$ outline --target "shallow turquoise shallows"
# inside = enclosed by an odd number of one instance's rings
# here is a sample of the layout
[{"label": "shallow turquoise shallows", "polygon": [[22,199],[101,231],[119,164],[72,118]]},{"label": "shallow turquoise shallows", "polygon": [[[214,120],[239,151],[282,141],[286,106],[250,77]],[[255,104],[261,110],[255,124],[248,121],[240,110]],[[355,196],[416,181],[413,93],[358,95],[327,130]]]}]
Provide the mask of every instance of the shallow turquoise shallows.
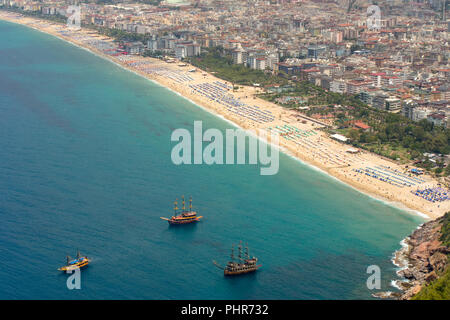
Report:
[{"label": "shallow turquoise shallows", "polygon": [[[173,165],[170,155],[174,143],[170,141],[171,132],[178,127],[192,130],[194,120],[202,120],[204,128],[226,129],[233,126],[172,92],[94,55],[54,37],[11,23],[0,23],[0,299],[370,299],[373,292],[366,287],[368,265],[377,265],[381,268],[382,290],[394,290],[389,284],[396,271],[390,260],[400,241],[421,223],[422,219],[364,195],[326,175],[287,156],[281,154],[279,174],[272,176],[261,176],[257,165]],[[249,243],[250,253],[258,257],[263,266],[257,273],[235,278],[224,278],[222,271],[213,265],[212,260],[225,264],[232,245],[240,240]],[[184,194],[193,196],[195,206],[204,219],[197,224],[172,228],[158,217],[172,215],[172,201]],[[67,290],[67,275],[56,270],[65,263],[66,255],[74,256],[77,249],[92,258],[91,265],[81,273],[81,290]]]}]

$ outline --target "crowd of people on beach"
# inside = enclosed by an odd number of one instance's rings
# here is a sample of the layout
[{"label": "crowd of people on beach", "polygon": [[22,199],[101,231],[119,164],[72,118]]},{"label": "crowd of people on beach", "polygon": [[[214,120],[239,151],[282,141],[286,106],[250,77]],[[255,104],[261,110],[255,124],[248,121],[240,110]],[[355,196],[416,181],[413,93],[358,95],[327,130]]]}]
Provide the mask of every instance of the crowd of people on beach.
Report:
[{"label": "crowd of people on beach", "polygon": [[84,43],[90,46],[92,46],[108,55],[114,55],[119,53],[117,46],[117,45],[109,41],[106,41],[97,39],[87,38],[86,37],[80,40],[84,42]]},{"label": "crowd of people on beach", "polygon": [[156,66],[148,67],[142,68],[141,67],[141,71],[145,72],[147,74],[154,74],[158,76],[169,78],[173,80],[178,83],[182,83],[186,82],[193,81],[193,78],[187,74],[183,72],[175,70],[170,70],[166,68],[162,67],[154,67]]},{"label": "crowd of people on beach", "polygon": [[[420,185],[427,182],[425,179],[415,176],[410,173],[406,172],[384,165],[377,165],[375,166],[355,169],[352,170],[358,173],[363,174],[369,177],[385,182],[400,188],[407,187],[412,187]],[[433,202],[438,201],[444,201],[439,199],[445,199],[447,193],[436,189],[426,188],[428,189],[411,191],[414,194],[422,197]]]},{"label": "crowd of people on beach", "polygon": [[276,132],[283,138],[296,144],[309,151],[314,158],[316,160],[320,159],[323,164],[337,166],[346,166],[351,165],[357,156],[350,157],[342,151],[336,150],[320,140],[320,135],[314,130],[303,130],[289,124],[282,125],[278,125],[274,127],[268,127],[266,130]]},{"label": "crowd of people on beach", "polygon": [[178,83],[183,83],[193,81],[192,77],[184,71],[172,69],[162,66],[156,65],[151,61],[137,58],[133,56],[125,55],[117,56],[116,59],[125,64],[139,71],[149,75],[154,75],[165,78],[170,79]]},{"label": "crowd of people on beach", "polygon": [[390,184],[401,188],[405,186],[411,186],[406,183],[401,183],[394,179],[393,179],[385,174],[375,169],[370,167],[365,167],[367,168],[353,169],[353,170],[358,173],[365,174],[365,175],[379,180]]},{"label": "crowd of people on beach", "polygon": [[435,187],[433,188],[426,188],[421,190],[419,189],[412,191],[412,193],[424,199],[434,203],[437,202],[441,202],[449,200],[449,191],[440,187]]},{"label": "crowd of people on beach", "polygon": [[224,106],[227,110],[240,116],[241,117],[260,123],[265,123],[274,121],[275,117],[270,110],[264,110],[255,105],[253,106],[247,104],[243,102],[229,93],[230,87],[225,84],[216,81],[212,83],[207,82],[193,85],[189,85],[193,93],[196,93],[201,95]]},{"label": "crowd of people on beach", "polygon": [[367,167],[358,169],[354,169],[355,172],[367,175],[367,176],[389,183],[398,187],[410,187],[426,182],[425,180],[406,174],[396,169],[393,169],[387,166],[381,166]]},{"label": "crowd of people on beach", "polygon": [[113,56],[122,54],[119,49],[118,45],[112,41],[108,41],[101,39],[97,36],[90,35],[88,34],[75,32],[67,29],[59,28],[58,33],[63,36],[72,40],[75,40],[82,43],[87,46],[92,47],[105,54]]}]

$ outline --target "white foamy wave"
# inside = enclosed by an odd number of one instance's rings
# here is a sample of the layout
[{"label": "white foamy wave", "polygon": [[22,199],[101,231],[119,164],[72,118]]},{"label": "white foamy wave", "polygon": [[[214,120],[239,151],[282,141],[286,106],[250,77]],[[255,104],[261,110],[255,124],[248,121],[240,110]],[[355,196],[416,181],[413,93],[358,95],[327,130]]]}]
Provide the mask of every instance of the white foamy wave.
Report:
[{"label": "white foamy wave", "polygon": [[393,255],[391,260],[393,264],[397,267],[397,274],[402,270],[406,269],[408,266],[408,261],[407,254],[409,250],[409,245],[408,243],[409,237],[406,237],[406,238],[400,241],[401,248],[399,250],[395,251]]},{"label": "white foamy wave", "polygon": [[397,280],[393,280],[390,282],[390,286],[391,286],[399,290],[402,290],[402,288],[397,284],[401,281]]}]

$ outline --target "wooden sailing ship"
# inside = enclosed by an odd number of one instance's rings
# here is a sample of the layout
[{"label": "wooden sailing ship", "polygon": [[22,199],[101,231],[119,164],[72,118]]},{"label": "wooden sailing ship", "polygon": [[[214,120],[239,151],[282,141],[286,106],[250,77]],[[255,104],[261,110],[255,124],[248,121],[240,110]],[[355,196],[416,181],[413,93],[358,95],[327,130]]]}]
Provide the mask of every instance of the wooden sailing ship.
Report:
[{"label": "wooden sailing ship", "polygon": [[249,254],[248,245],[246,244],[245,248],[244,255],[242,255],[242,241],[239,242],[238,249],[238,256],[236,260],[234,253],[234,245],[232,245],[231,254],[231,259],[224,268],[215,261],[212,262],[219,268],[224,270],[224,276],[228,276],[239,275],[254,272],[258,270],[262,265],[257,265],[258,259],[255,257],[250,257]]},{"label": "wooden sailing ship", "polygon": [[80,269],[87,266],[91,260],[86,256],[81,256],[80,252],[78,249],[76,258],[72,260],[69,256],[66,257],[67,261],[66,260],[66,265],[58,269],[60,271],[69,271],[77,269]]},{"label": "wooden sailing ship", "polygon": [[162,219],[167,221],[171,225],[176,225],[187,224],[197,222],[202,218],[202,216],[198,216],[196,211],[193,210],[192,203],[192,197],[190,197],[189,202],[190,202],[189,206],[189,210],[186,210],[184,196],[182,196],[182,210],[180,214],[178,211],[178,199],[175,200],[174,205],[174,215],[169,219],[170,218],[159,217]]}]

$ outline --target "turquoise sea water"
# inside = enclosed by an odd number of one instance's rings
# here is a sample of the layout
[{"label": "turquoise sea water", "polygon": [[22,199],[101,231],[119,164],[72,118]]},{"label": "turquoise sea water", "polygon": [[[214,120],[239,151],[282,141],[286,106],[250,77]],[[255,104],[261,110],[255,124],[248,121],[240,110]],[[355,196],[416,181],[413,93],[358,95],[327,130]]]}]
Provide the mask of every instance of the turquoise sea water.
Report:
[{"label": "turquoise sea water", "polygon": [[[323,174],[284,155],[280,156],[280,172],[273,176],[260,176],[258,166],[203,165],[177,166],[171,163],[170,154],[174,144],[169,139],[174,128],[193,128],[193,120],[203,120],[203,127],[225,129],[232,126],[168,90],[81,49],[53,37],[22,26],[0,21],[0,269],[0,299],[370,299],[372,292],[366,288],[367,267],[374,264],[380,266],[382,273],[382,290],[393,290],[388,284],[396,272],[390,260],[400,241],[422,222],[421,218],[384,204],[352,189]],[[247,241],[251,251],[264,266],[257,273],[237,278],[224,278],[222,272],[212,264],[212,259],[226,263],[232,243]],[[193,196],[195,205],[204,220],[198,224],[172,228],[158,217],[172,215],[172,201],[183,194]],[[67,290],[66,276],[56,270],[64,263],[66,255],[75,255],[77,248],[94,260],[82,273],[81,290]]]}]

